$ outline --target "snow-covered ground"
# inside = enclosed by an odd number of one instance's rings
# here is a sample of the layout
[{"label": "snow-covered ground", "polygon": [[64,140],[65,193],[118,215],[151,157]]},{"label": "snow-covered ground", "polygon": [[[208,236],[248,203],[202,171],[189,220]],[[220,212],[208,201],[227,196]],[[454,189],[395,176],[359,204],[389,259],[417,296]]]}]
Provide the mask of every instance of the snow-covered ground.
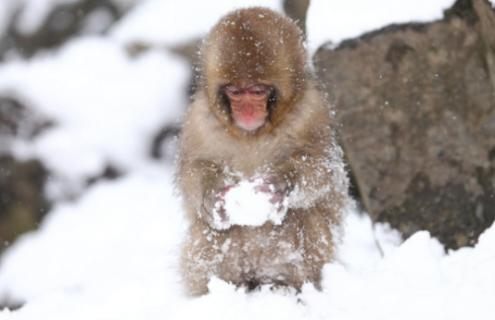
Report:
[{"label": "snow-covered ground", "polygon": [[[404,243],[395,231],[383,225],[373,226],[367,216],[354,211],[348,213],[338,259],[325,267],[322,293],[307,285],[299,294],[283,291],[271,292],[268,287],[248,294],[216,278],[210,282],[210,295],[192,299],[183,296],[178,274],[178,252],[186,226],[179,200],[173,189],[173,165],[150,159],[148,153],[151,136],[164,124],[179,121],[188,99],[185,95],[189,72],[186,62],[171,53],[153,50],[133,59],[125,54],[125,43],[136,40],[165,45],[177,44],[205,34],[221,14],[235,7],[263,3],[280,11],[280,1],[167,1],[149,0],[138,2],[138,6],[105,36],[76,38],[55,52],[41,54],[29,61],[14,60],[0,66],[0,92],[8,92],[30,103],[39,112],[55,120],[57,125],[32,142],[20,141],[14,147],[19,157],[39,156],[55,174],[51,194],[55,200],[65,190],[57,190],[56,185],[73,185],[99,173],[108,162],[122,170],[125,174],[116,180],[99,182],[86,189],[75,201],[58,201],[37,231],[24,235],[10,247],[0,261],[0,300],[26,302],[18,311],[0,310],[0,320],[155,319],[346,319],[493,319],[495,291],[495,225],[485,231],[476,247],[462,249],[445,254],[439,243],[426,232],[418,232]],[[436,20],[453,0],[413,1],[374,0],[373,5],[363,0],[335,1],[313,0],[308,15],[309,48],[313,49],[326,40],[335,42],[394,22]],[[46,8],[39,2],[52,3],[73,0],[22,0]],[[3,14],[7,7],[0,7],[0,32]]]},{"label": "snow-covered ground", "polygon": [[[177,269],[178,249],[185,226],[177,198],[172,193],[170,167],[155,164],[132,173],[114,182],[102,182],[95,186],[76,202],[60,205],[51,212],[39,231],[25,236],[7,253],[0,270],[0,290],[14,298],[25,300],[27,304],[21,310],[0,312],[0,320],[39,319],[61,320],[72,319],[190,319],[199,317],[213,319],[363,319],[493,319],[492,301],[495,296],[495,227],[486,231],[475,248],[465,248],[446,255],[438,242],[430,237],[427,232],[419,232],[403,243],[395,232],[381,225],[373,229],[368,218],[351,211],[346,220],[346,228],[338,260],[325,268],[322,293],[308,285],[297,295],[292,292],[272,292],[267,288],[247,294],[218,279],[211,281],[209,295],[191,300],[182,294]],[[377,242],[385,254],[382,258]]]}]

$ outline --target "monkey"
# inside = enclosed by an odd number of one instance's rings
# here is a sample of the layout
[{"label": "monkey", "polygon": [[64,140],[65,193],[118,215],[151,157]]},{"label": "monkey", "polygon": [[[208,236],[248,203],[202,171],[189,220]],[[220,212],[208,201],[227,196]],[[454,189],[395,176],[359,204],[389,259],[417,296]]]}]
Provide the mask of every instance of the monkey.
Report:
[{"label": "monkey", "polygon": [[[348,191],[348,179],[343,162],[342,149],[337,145],[333,112],[310,69],[301,31],[293,20],[269,9],[256,7],[234,10],[220,19],[203,41],[200,49],[201,71],[200,85],[184,117],[179,145],[176,180],[182,199],[189,227],[182,249],[180,267],[186,292],[194,297],[207,293],[209,280],[214,276],[236,286],[251,289],[264,285],[288,287],[298,290],[307,282],[320,289],[322,266],[334,258],[338,231],[346,207],[350,202]],[[223,207],[226,192],[241,181],[261,177],[260,191],[268,194],[271,202],[286,207],[286,213],[280,225],[270,221],[258,226],[228,224],[229,218]]]}]

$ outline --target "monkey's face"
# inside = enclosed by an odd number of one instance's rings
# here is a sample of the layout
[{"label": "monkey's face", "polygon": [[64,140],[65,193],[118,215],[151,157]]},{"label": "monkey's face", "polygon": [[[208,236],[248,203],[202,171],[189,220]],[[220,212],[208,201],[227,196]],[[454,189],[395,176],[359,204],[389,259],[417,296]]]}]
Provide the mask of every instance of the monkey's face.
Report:
[{"label": "monkey's face", "polygon": [[275,91],[273,87],[265,84],[258,83],[245,86],[239,86],[232,84],[225,85],[221,89],[221,93],[224,98],[224,102],[230,113],[232,122],[239,128],[248,132],[254,132],[263,126],[269,120],[270,110],[270,105],[274,103],[275,95]]},{"label": "monkey's face", "polygon": [[222,18],[209,34],[202,46],[202,85],[212,112],[229,131],[238,136],[248,137],[259,136],[273,131],[281,123],[303,91],[306,77],[306,55],[302,42],[300,31],[294,22],[269,10],[261,8],[252,8],[248,10],[238,10]]}]

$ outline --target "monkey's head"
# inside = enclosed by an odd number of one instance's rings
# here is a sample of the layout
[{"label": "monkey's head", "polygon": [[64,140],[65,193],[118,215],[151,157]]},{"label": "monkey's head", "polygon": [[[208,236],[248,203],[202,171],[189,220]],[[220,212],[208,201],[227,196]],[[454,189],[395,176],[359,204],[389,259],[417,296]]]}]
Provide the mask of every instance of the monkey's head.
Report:
[{"label": "monkey's head", "polygon": [[306,53],[303,44],[301,31],[292,20],[268,9],[260,8],[250,8],[235,11],[222,18],[213,28],[203,44],[202,53],[202,83],[211,109],[215,116],[235,134],[256,135],[269,132],[279,124],[303,92],[307,75]]}]

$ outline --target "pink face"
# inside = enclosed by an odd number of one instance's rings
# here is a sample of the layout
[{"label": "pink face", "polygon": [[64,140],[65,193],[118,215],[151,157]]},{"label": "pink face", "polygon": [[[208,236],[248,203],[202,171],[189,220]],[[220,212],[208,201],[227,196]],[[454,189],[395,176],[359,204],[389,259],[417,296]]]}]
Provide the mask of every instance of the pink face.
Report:
[{"label": "pink face", "polygon": [[267,120],[268,114],[268,100],[273,89],[272,87],[264,84],[255,84],[244,87],[240,87],[230,84],[223,88],[223,90],[229,100],[233,120],[236,126],[248,132],[253,132],[263,126]]}]

